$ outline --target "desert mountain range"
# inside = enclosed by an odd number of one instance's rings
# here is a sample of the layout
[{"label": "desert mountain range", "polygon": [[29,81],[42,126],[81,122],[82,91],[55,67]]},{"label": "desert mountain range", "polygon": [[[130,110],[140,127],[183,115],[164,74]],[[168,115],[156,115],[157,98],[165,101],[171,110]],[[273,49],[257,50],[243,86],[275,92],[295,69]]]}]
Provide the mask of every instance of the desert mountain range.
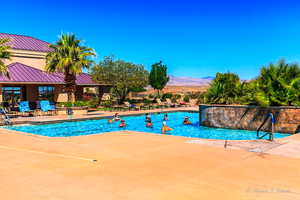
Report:
[{"label": "desert mountain range", "polygon": [[208,86],[210,84],[214,77],[209,77],[211,76],[201,78],[183,77],[174,76],[170,75],[170,79],[167,85],[168,86]]}]

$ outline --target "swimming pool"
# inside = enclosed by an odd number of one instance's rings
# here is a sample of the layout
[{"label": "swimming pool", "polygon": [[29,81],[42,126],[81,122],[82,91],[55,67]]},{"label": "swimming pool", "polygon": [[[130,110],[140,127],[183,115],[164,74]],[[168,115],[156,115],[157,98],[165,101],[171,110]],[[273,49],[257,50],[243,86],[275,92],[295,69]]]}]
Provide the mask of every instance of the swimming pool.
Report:
[{"label": "swimming pool", "polygon": [[[34,125],[11,126],[5,128],[18,131],[52,137],[62,137],[86,135],[125,130],[137,131],[161,134],[162,119],[164,114],[151,114],[151,118],[154,125],[154,128],[145,128],[145,115],[121,117],[126,120],[127,128],[119,128],[119,122],[109,124],[106,119],[89,120],[68,122],[63,122],[50,124]],[[174,112],[168,114],[169,119],[167,123],[169,127],[175,129],[167,134],[171,135],[189,137],[197,138],[231,140],[252,140],[256,139],[256,131],[238,130],[206,127],[202,126],[199,126],[199,114],[191,112]],[[182,123],[185,116],[189,117],[193,124],[191,125],[183,125]],[[276,133],[273,138],[282,138],[290,135],[289,134]],[[263,139],[268,139],[267,136]]]}]

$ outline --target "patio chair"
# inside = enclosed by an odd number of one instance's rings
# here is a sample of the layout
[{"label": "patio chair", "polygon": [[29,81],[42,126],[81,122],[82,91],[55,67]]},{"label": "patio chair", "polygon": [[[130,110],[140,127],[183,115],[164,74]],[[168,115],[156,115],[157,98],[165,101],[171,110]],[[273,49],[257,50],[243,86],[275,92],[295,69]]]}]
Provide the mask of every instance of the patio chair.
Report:
[{"label": "patio chair", "polygon": [[29,106],[29,102],[27,101],[20,101],[19,106],[19,112],[23,114],[22,115],[26,113],[28,113],[28,115],[32,115],[33,114],[33,110],[31,110]]},{"label": "patio chair", "polygon": [[41,111],[48,114],[48,113],[52,115],[53,114],[57,113],[56,112],[55,106],[50,104],[51,103],[47,100],[42,100],[39,102]]},{"label": "patio chair", "polygon": [[141,109],[140,106],[133,104],[128,103],[130,102],[124,102],[125,108],[128,108],[128,110],[134,109],[135,110],[140,110]]}]

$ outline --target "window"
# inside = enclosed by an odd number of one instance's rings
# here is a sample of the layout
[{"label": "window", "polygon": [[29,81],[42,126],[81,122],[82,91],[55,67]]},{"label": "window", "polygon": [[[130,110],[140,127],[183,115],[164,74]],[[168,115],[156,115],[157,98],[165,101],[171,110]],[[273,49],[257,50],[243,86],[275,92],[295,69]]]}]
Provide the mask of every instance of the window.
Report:
[{"label": "window", "polygon": [[20,103],[22,96],[22,88],[20,87],[4,87],[2,88],[3,100],[4,102],[8,102],[9,104],[13,105],[13,106],[18,104],[19,101]]},{"label": "window", "polygon": [[38,88],[39,96],[39,100],[45,100],[54,101],[54,87],[52,86],[39,86]]}]

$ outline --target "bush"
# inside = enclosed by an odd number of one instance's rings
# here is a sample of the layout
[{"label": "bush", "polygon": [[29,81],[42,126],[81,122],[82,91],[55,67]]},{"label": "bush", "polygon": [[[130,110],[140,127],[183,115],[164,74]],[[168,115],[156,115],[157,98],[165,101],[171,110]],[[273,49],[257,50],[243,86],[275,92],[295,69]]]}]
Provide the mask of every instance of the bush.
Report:
[{"label": "bush", "polygon": [[259,75],[255,80],[241,82],[237,74],[229,73],[217,73],[216,77],[213,81],[204,98],[200,98],[199,103],[204,99],[205,103],[231,104],[235,103],[240,104],[265,106],[295,106],[300,105],[300,67],[295,63],[287,63],[283,60],[281,60],[277,63],[273,64],[272,63],[267,66],[262,67]]},{"label": "bush", "polygon": [[127,99],[128,100],[125,100],[131,104],[135,104],[140,103],[141,100],[135,99]]},{"label": "bush", "polygon": [[179,94],[175,94],[174,93],[173,98],[177,99],[175,100],[181,99],[181,95]]},{"label": "bush", "polygon": [[104,100],[106,101],[102,101],[100,105],[104,107],[111,107],[113,103],[112,102],[111,100]]},{"label": "bush", "polygon": [[206,102],[205,93],[200,93],[197,99],[196,104],[199,104],[197,105],[201,104],[205,104]]},{"label": "bush", "polygon": [[88,106],[92,108],[97,108],[99,105],[99,98],[95,97],[96,98],[92,98],[89,102],[88,100]]},{"label": "bush", "polygon": [[148,99],[143,99],[143,103],[148,105],[152,103],[152,100]]},{"label": "bush", "polygon": [[156,96],[152,94],[148,94],[150,95],[148,97],[152,99],[153,98]]},{"label": "bush", "polygon": [[59,106],[64,107],[81,107],[88,106],[88,102],[86,101],[74,101],[76,102],[71,103],[73,102],[62,102],[58,104]]},{"label": "bush", "polygon": [[165,101],[167,99],[171,99],[173,96],[173,94],[171,93],[164,93],[162,96],[162,100]]},{"label": "bush", "polygon": [[183,101],[188,103],[189,101],[190,103],[190,98],[187,94],[185,97],[184,95]]},{"label": "bush", "polygon": [[208,90],[206,96],[209,104],[210,103],[225,104],[229,104],[236,103],[241,94],[240,91],[240,86],[241,84],[240,79],[238,75],[233,73],[217,73],[215,78],[211,84],[210,88]]},{"label": "bush", "polygon": [[202,95],[203,97],[204,92],[192,92],[190,95],[189,93],[190,99],[199,99]]}]

